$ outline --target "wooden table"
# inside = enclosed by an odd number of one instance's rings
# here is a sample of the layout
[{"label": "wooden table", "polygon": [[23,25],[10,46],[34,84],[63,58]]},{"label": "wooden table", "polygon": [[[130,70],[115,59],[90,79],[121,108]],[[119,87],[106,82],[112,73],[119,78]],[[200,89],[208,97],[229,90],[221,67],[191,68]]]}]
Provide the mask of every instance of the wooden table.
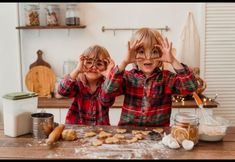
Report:
[{"label": "wooden table", "polygon": [[[82,138],[85,132],[91,130],[98,130],[101,128],[106,131],[112,132],[116,130],[117,126],[93,126],[95,127],[84,126],[66,125],[66,128],[72,128],[76,129],[77,133],[80,138],[75,141],[64,141],[60,140],[54,145],[50,147],[45,144],[45,139],[36,139],[32,138],[32,134],[25,135],[14,138],[12,137],[5,136],[3,132],[3,124],[0,124],[0,158],[3,159],[235,159],[235,127],[231,127],[227,129],[227,134],[222,141],[218,142],[204,142],[200,141],[191,151],[187,151],[182,148],[176,150],[170,149],[164,146],[158,141],[154,141],[147,138],[136,143],[130,144],[105,144],[96,147],[91,145],[92,138],[96,139],[96,137],[88,138]],[[128,127],[129,131],[136,129],[146,129],[142,127],[138,127],[132,128]],[[166,132],[169,132],[169,128],[164,128]]]},{"label": "wooden table", "polygon": [[[39,97],[38,102],[38,108],[69,108],[72,102],[72,99],[64,98],[60,99],[52,98],[43,97]],[[199,108],[194,100],[187,100],[183,102],[185,103],[179,102],[173,102],[172,107],[173,108]],[[111,108],[121,108],[123,104],[124,97],[123,95],[121,96],[116,97],[115,103],[113,104]],[[213,101],[208,101],[204,102],[204,108],[216,108],[218,105],[218,103],[212,100]]]}]

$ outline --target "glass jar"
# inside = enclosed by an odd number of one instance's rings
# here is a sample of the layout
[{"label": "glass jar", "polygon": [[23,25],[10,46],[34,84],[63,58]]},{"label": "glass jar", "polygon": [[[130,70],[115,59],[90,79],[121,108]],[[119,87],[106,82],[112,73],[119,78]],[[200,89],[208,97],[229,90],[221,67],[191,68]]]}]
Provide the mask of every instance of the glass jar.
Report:
[{"label": "glass jar", "polygon": [[80,25],[80,20],[79,15],[77,9],[77,5],[75,4],[68,4],[66,8],[66,19],[65,21],[66,25],[70,26],[75,25]]},{"label": "glass jar", "polygon": [[39,5],[34,5],[30,4],[32,5],[25,5],[24,10],[25,8],[25,20],[26,26],[38,26],[40,25],[39,14],[39,9],[40,9]]},{"label": "glass jar", "polygon": [[59,25],[59,17],[60,9],[58,5],[52,4],[54,5],[49,5],[45,8],[46,12],[46,24],[49,26],[55,26]]},{"label": "glass jar", "polygon": [[171,129],[171,135],[181,144],[183,141],[185,139],[193,141],[195,145],[198,143],[199,137],[199,118],[194,114],[187,112],[176,113],[174,120],[174,123]]}]

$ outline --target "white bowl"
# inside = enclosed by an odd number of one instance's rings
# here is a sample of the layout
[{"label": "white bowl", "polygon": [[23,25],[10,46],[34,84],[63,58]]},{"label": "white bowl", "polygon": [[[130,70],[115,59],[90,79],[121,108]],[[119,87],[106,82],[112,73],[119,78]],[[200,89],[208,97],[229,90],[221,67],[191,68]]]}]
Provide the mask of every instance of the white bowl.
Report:
[{"label": "white bowl", "polygon": [[227,127],[231,124],[230,123],[227,119],[217,116],[213,117],[213,119],[217,122],[212,124],[204,123],[200,123],[199,128],[199,140],[206,141],[221,141],[226,134]]}]

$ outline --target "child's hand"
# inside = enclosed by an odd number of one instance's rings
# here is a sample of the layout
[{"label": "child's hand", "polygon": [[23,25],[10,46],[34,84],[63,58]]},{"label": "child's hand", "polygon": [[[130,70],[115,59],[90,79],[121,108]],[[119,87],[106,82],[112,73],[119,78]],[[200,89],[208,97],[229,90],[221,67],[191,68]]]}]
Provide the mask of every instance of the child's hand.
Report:
[{"label": "child's hand", "polygon": [[170,42],[170,45],[167,38],[164,39],[166,40],[158,39],[160,41],[161,45],[154,45],[159,48],[160,48],[162,52],[162,56],[160,58],[156,59],[156,60],[165,62],[170,63],[172,64],[175,60],[175,58],[172,52],[172,42]]},{"label": "child's hand", "polygon": [[99,71],[97,72],[100,72],[103,76],[107,78],[110,72],[115,65],[115,62],[110,58],[104,60],[107,64],[107,66],[106,70],[102,71],[97,70]]},{"label": "child's hand", "polygon": [[131,46],[129,40],[128,43],[128,52],[126,58],[124,60],[125,64],[126,62],[127,64],[136,62],[136,49],[137,49],[142,45],[141,40],[139,40],[135,41]]},{"label": "child's hand", "polygon": [[87,71],[89,70],[85,68],[87,67],[84,66],[84,61],[86,58],[86,56],[82,55],[84,54],[81,54],[77,65],[76,68],[76,70],[80,73],[82,73]]}]

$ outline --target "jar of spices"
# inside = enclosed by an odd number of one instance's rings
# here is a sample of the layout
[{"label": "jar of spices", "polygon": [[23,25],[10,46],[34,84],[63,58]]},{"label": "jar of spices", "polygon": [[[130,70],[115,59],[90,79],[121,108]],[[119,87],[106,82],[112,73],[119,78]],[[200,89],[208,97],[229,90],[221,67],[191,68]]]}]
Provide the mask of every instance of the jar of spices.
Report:
[{"label": "jar of spices", "polygon": [[193,141],[195,146],[198,142],[199,138],[199,118],[194,114],[187,112],[176,113],[174,120],[174,123],[171,129],[171,135],[176,139],[179,144],[182,144],[183,140],[185,140],[185,139]]},{"label": "jar of spices", "polygon": [[49,5],[45,8],[46,12],[46,22],[48,26],[55,26],[59,25],[59,17],[60,9],[58,5],[54,4],[53,5]]},{"label": "jar of spices", "polygon": [[75,25],[80,25],[80,19],[79,14],[77,10],[77,5],[75,4],[68,4],[66,8],[66,22],[65,20],[66,25],[70,26]]},{"label": "jar of spices", "polygon": [[39,5],[35,5],[31,4],[30,5],[26,5],[24,6],[25,12],[25,20],[26,26],[38,26],[40,25],[39,14],[39,9],[40,9]]}]

